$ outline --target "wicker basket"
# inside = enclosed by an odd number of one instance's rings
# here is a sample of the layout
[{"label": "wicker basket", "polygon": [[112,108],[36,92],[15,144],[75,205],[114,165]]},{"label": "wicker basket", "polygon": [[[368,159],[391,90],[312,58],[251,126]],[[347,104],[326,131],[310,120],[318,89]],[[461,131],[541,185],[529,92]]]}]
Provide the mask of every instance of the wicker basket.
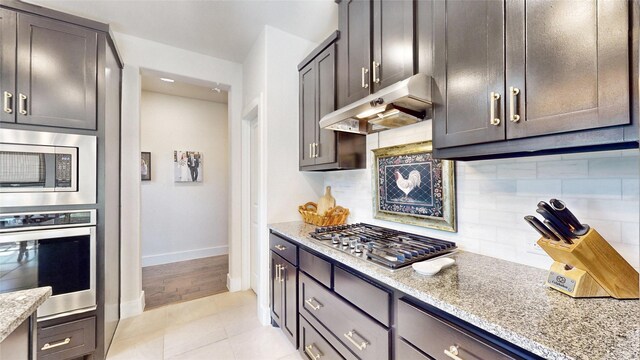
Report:
[{"label": "wicker basket", "polygon": [[299,207],[299,211],[302,216],[305,223],[312,224],[318,226],[331,226],[344,224],[349,214],[349,209],[338,206],[329,209],[324,216],[317,214],[317,204],[313,202],[309,202]]}]

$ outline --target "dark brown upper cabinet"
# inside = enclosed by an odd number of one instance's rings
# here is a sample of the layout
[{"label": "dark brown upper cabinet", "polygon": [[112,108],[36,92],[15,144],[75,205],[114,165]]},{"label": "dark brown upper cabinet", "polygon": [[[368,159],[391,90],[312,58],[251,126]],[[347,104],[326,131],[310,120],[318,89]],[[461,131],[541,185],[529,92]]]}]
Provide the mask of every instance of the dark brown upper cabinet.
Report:
[{"label": "dark brown upper cabinet", "polygon": [[336,47],[335,42],[339,36],[339,32],[335,32],[308,56],[299,66],[299,114],[300,118],[299,129],[300,148],[299,167],[302,171],[324,170],[353,169],[365,167],[365,153],[366,139],[363,135],[337,132],[319,128],[319,122],[321,118],[335,110],[336,84]]},{"label": "dark brown upper cabinet", "polygon": [[[2,76],[1,81],[3,100],[2,121],[24,124],[95,130],[97,109],[97,32],[86,28],[55,20],[14,12],[7,10],[1,10],[2,45]],[[17,59],[17,64],[13,63],[11,59]]]},{"label": "dark brown upper cabinet", "polygon": [[346,106],[398,81],[405,79],[414,74],[414,0],[337,0],[339,4],[339,29],[342,37],[338,43],[337,59],[338,67],[338,95],[337,100],[338,108]]},{"label": "dark brown upper cabinet", "polygon": [[630,2],[597,0],[585,1],[522,0],[504,2],[489,1],[436,1],[433,5],[433,48],[434,154],[440,158],[463,159],[514,156],[521,154],[579,151],[613,148],[637,147],[638,136],[637,121],[637,87],[631,79],[637,79],[637,39],[632,39],[630,23],[638,23],[638,11],[631,11]]}]

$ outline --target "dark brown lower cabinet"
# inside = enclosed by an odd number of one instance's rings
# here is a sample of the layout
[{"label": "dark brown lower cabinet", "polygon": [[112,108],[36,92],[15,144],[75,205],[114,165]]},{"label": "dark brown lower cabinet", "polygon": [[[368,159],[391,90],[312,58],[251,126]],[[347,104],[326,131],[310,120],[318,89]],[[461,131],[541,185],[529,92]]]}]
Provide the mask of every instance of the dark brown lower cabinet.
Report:
[{"label": "dark brown lower cabinet", "polygon": [[96,317],[92,316],[87,318],[50,326],[46,326],[38,328],[37,353],[37,358],[41,360],[73,359],[93,352],[96,347]]},{"label": "dark brown lower cabinet", "polygon": [[[324,359],[369,360],[449,360],[459,358],[467,360],[491,360],[514,359],[541,360],[541,358],[438,309],[414,299],[348,267],[282,236],[271,233],[271,296],[272,322],[279,325],[291,340],[293,321],[286,320],[295,318],[298,326],[299,352],[303,358],[311,360]],[[291,282],[294,265],[274,252],[278,251],[299,266],[297,273],[297,316],[289,314],[287,309],[293,309],[286,299],[294,299],[287,293],[295,287]],[[297,253],[291,251],[295,246]]]},{"label": "dark brown lower cabinet", "polygon": [[271,254],[270,308],[272,320],[281,328],[283,332],[296,348],[298,339],[297,330],[298,325],[297,292],[298,273],[297,267],[272,251]]}]

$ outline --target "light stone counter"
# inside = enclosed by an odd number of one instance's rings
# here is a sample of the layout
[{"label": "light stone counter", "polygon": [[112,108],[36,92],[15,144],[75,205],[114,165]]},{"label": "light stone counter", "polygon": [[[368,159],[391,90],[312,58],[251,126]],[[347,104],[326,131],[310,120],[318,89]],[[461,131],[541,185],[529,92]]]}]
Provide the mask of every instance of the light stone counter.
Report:
[{"label": "light stone counter", "polygon": [[544,286],[547,271],[519,264],[462,251],[452,256],[456,260],[456,264],[431,277],[418,274],[410,267],[392,272],[359,258],[353,257],[308,236],[316,227],[300,222],[269,224],[270,229],[308,248],[312,249],[402,292],[453,315],[484,330],[546,359],[640,359],[640,301],[635,300],[597,299],[574,299]]},{"label": "light stone counter", "polygon": [[48,299],[51,295],[51,286],[0,294],[0,343],[9,336],[19,325],[36,311],[38,307]]}]

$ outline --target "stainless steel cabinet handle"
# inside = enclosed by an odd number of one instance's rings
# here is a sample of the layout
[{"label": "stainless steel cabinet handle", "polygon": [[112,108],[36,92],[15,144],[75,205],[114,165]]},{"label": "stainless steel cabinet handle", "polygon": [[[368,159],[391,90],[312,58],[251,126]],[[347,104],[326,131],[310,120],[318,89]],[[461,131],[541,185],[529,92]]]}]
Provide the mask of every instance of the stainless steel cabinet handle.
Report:
[{"label": "stainless steel cabinet handle", "polygon": [[309,143],[309,157],[311,158],[315,157],[313,155],[313,144],[311,143]]},{"label": "stainless steel cabinet handle", "polygon": [[4,112],[9,114],[13,113],[12,104],[11,104],[13,96],[12,94],[6,91],[4,91],[4,100],[3,102]]},{"label": "stainless steel cabinet handle", "polygon": [[314,143],[315,149],[314,153],[316,158],[320,157],[319,156],[319,145],[318,143]]},{"label": "stainless steel cabinet handle", "polygon": [[19,94],[19,113],[23,115],[27,115],[28,114],[27,109],[27,96],[23,94]]},{"label": "stainless steel cabinet handle", "polygon": [[275,267],[274,281],[279,281],[280,264],[276,264]]},{"label": "stainless steel cabinet handle", "polygon": [[50,343],[46,343],[41,349],[42,351],[54,348],[65,345],[69,344],[71,342],[71,338],[69,337],[65,338],[65,339],[58,342],[52,344]]},{"label": "stainless steel cabinet handle", "polygon": [[313,351],[314,345],[312,344],[305,346],[305,352],[312,360],[316,360],[321,358],[323,354],[319,351],[317,351],[317,354],[314,354]]},{"label": "stainless steel cabinet handle", "polygon": [[[320,308],[324,306],[316,300],[316,299],[312,297],[310,298],[305,300],[305,303],[309,305],[312,309],[312,310],[316,311],[320,309]],[[313,303],[315,302],[316,304]]]},{"label": "stainless steel cabinet handle", "polygon": [[497,111],[498,101],[500,98],[500,94],[495,92],[491,92],[490,95],[490,124],[496,126],[500,125],[500,118],[496,116]]},{"label": "stainless steel cabinet handle", "polygon": [[282,275],[282,271],[285,270],[285,278],[286,276],[286,269],[285,265],[280,265],[279,278],[279,282],[284,282],[285,280]]},{"label": "stainless steel cabinet handle", "polygon": [[464,360],[456,355],[458,355],[458,347],[453,345],[447,350],[446,348],[443,353],[452,359],[457,360]]},{"label": "stainless steel cabinet handle", "polygon": [[365,82],[366,78],[366,74],[367,74],[369,70],[367,68],[363,67],[362,66],[361,75],[361,84],[362,88],[368,88],[369,86],[367,82]]},{"label": "stainless steel cabinet handle", "polygon": [[373,82],[377,84],[380,83],[379,73],[380,63],[373,61],[372,64],[372,68]]},{"label": "stainless steel cabinet handle", "polygon": [[274,247],[279,250],[282,251],[286,250],[287,248],[284,246],[280,244],[276,244]]},{"label": "stainless steel cabinet handle", "polygon": [[354,335],[358,335],[355,330],[352,330],[347,333],[343,335],[357,348],[361,351],[364,350],[369,343],[367,341],[360,336],[360,338],[362,338],[362,342],[358,343],[354,338]]},{"label": "stainless steel cabinet handle", "polygon": [[516,106],[517,96],[520,92],[519,88],[514,87],[510,87],[510,121],[514,122],[518,122],[520,119],[520,115],[515,113],[516,111]]}]

